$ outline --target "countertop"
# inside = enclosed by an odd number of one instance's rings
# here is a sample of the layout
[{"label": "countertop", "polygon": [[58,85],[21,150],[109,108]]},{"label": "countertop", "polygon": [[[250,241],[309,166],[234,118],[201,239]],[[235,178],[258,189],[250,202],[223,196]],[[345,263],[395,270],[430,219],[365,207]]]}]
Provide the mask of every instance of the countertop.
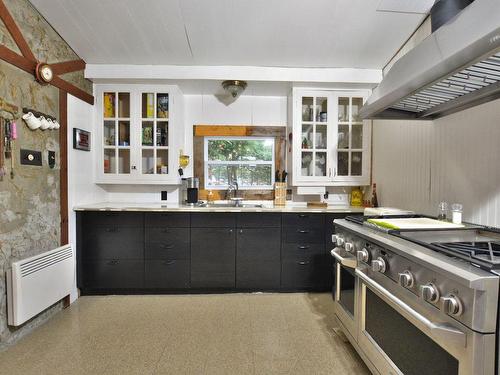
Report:
[{"label": "countertop", "polygon": [[351,206],[343,207],[331,206],[324,208],[308,208],[305,203],[300,203],[288,204],[285,206],[275,206],[271,203],[265,203],[263,207],[194,207],[171,203],[161,203],[157,202],[147,203],[119,202],[102,202],[98,203],[75,206],[73,209],[76,211],[136,211],[159,212],[272,212],[293,213],[297,212],[320,213],[363,213],[364,207],[355,207]]}]

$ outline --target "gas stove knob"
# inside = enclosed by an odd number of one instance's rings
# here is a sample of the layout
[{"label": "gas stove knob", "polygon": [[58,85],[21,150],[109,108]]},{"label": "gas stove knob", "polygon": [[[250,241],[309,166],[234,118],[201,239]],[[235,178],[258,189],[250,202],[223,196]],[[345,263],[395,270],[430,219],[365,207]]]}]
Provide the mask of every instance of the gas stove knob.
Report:
[{"label": "gas stove knob", "polygon": [[361,249],[363,250],[357,251],[357,259],[358,261],[368,263],[370,256],[370,254],[366,248]]},{"label": "gas stove knob", "polygon": [[463,307],[461,302],[459,298],[453,294],[449,294],[445,297],[441,297],[442,307],[442,308],[446,314],[454,316],[460,316],[463,312]]},{"label": "gas stove knob", "polygon": [[384,259],[380,257],[376,258],[378,259],[372,261],[371,264],[373,273],[374,272],[378,272],[385,273],[386,269],[386,263]]},{"label": "gas stove knob", "polygon": [[334,234],[331,236],[332,243],[336,244],[337,242],[337,240],[339,236]]},{"label": "gas stove knob", "polygon": [[353,244],[349,242],[346,242],[344,246],[345,250],[350,253],[353,253],[355,249]]},{"label": "gas stove knob", "polygon": [[420,286],[420,293],[422,298],[426,301],[431,303],[435,303],[439,301],[440,297],[439,291],[435,285],[431,283],[428,284]]},{"label": "gas stove knob", "polygon": [[403,272],[398,274],[399,284],[404,287],[407,288],[412,288],[414,284],[414,279],[413,274],[409,271],[407,270]]}]

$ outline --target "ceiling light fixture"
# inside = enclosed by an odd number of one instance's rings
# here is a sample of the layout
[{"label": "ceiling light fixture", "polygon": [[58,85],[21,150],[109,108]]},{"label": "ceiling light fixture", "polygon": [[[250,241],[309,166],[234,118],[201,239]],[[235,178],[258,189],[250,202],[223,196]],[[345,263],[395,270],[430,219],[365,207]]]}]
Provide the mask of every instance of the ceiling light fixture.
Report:
[{"label": "ceiling light fixture", "polygon": [[227,80],[222,82],[222,86],[224,90],[231,94],[232,97],[235,98],[241,94],[245,89],[247,85],[247,81],[235,80]]}]

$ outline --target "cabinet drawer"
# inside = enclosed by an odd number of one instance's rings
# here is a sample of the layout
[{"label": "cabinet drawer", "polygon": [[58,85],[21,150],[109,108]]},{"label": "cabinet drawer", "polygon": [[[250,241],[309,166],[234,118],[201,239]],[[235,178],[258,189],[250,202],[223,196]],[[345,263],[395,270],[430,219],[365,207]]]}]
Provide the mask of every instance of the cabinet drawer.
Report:
[{"label": "cabinet drawer", "polygon": [[281,227],[281,213],[261,213],[253,212],[251,213],[239,213],[237,217],[237,228],[258,228],[263,227],[267,228],[272,227]]},{"label": "cabinet drawer", "polygon": [[258,290],[278,290],[280,286],[281,263],[278,261],[263,261],[255,260],[253,261],[237,262],[236,277],[236,287],[240,289],[257,291]]},{"label": "cabinet drawer", "polygon": [[299,289],[325,289],[328,287],[329,273],[330,271],[326,259],[322,258],[311,260],[306,259],[300,260],[285,260],[282,262],[281,285],[282,289]]},{"label": "cabinet drawer", "polygon": [[294,260],[306,258],[311,259],[315,257],[321,256],[325,256],[325,248],[323,244],[305,243],[288,243],[282,245],[282,259]]},{"label": "cabinet drawer", "polygon": [[190,255],[190,232],[189,228],[145,228],[145,259],[189,259]]},{"label": "cabinet drawer", "polygon": [[144,214],[139,212],[85,212],[83,216],[83,228],[84,232],[89,227],[116,226],[126,226],[124,227],[133,226],[142,227],[144,223]]},{"label": "cabinet drawer", "polygon": [[308,244],[324,244],[324,230],[323,226],[311,228],[312,227],[287,227],[283,228],[283,242],[287,243]]},{"label": "cabinet drawer", "polygon": [[236,221],[236,215],[233,213],[228,213],[213,212],[209,213],[191,213],[191,227],[205,228],[218,227],[235,227]]},{"label": "cabinet drawer", "polygon": [[82,256],[83,260],[94,259],[142,259],[144,255],[143,249],[144,247],[144,241],[143,228],[133,227],[126,227],[104,226],[103,227],[91,228],[83,233],[84,239],[83,243]]},{"label": "cabinet drawer", "polygon": [[175,213],[170,212],[166,213],[145,213],[145,226],[148,227],[186,227],[186,228],[190,226],[190,217],[189,213]]},{"label": "cabinet drawer", "polygon": [[294,214],[288,213],[283,215],[283,226],[290,226],[306,228],[323,227],[324,223],[324,214],[318,213],[298,213]]},{"label": "cabinet drawer", "polygon": [[145,260],[145,287],[148,288],[175,289],[185,289],[189,288],[190,280],[190,264],[189,260],[168,259],[170,260]]},{"label": "cabinet drawer", "polygon": [[144,262],[141,260],[103,260],[101,261],[89,261],[83,263],[83,274],[81,279],[83,280],[83,288],[96,289],[128,289],[143,288],[144,284]]}]

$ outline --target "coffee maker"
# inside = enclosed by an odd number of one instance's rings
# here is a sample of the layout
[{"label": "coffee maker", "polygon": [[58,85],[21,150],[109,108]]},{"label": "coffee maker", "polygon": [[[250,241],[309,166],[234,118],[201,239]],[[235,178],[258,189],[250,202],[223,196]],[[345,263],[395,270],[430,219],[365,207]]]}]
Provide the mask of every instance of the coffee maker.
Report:
[{"label": "coffee maker", "polygon": [[181,198],[182,196],[181,204],[194,205],[198,204],[199,179],[194,177],[188,178],[182,178],[182,193]]}]

